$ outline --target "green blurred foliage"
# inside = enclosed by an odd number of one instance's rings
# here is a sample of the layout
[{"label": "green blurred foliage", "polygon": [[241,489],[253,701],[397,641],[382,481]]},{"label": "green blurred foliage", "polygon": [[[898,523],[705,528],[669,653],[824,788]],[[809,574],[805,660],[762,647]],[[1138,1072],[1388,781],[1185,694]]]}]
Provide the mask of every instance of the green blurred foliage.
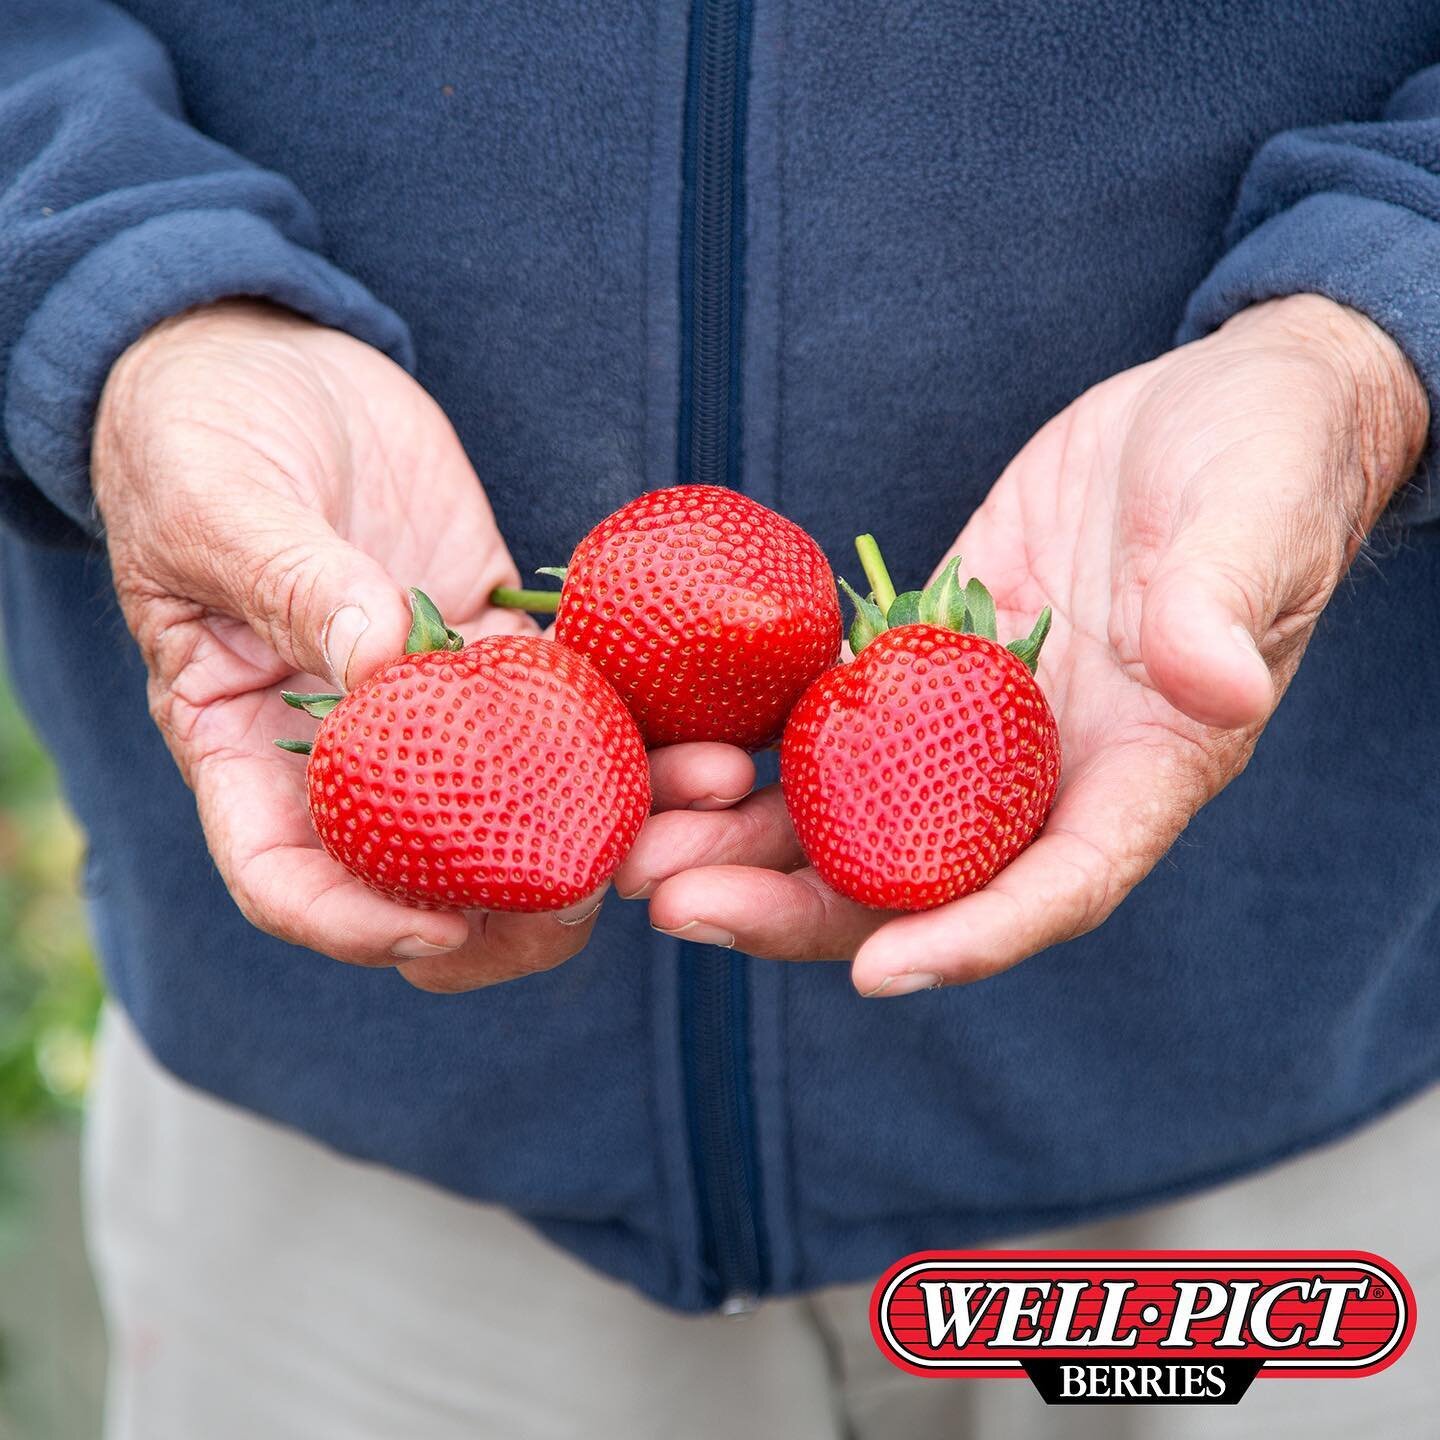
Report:
[{"label": "green blurred foliage", "polygon": [[98,1301],[86,1265],[79,1208],[78,1116],[90,1074],[91,1050],[102,990],[92,957],[79,888],[85,842],[60,798],[56,773],[16,706],[0,669],[0,1439],[68,1440],[99,1433],[106,1346]]},{"label": "green blurred foliage", "polygon": [[0,679],[0,1130],[78,1113],[88,1081],[92,1041],[101,1000],[101,986],[92,955],[78,883],[83,860],[83,838],[60,798],[54,769],[20,713],[7,686]]}]

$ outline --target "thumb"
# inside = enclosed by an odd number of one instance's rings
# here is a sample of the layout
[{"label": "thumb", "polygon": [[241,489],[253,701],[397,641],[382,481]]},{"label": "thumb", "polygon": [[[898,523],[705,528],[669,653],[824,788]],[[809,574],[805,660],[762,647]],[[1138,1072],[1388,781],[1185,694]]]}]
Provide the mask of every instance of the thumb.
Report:
[{"label": "thumb", "polygon": [[341,539],[320,516],[307,513],[295,518],[286,542],[277,550],[249,545],[244,553],[231,555],[227,570],[227,605],[296,670],[332,680],[339,689],[350,689],[403,652],[411,620],[407,592],[370,556]]},{"label": "thumb", "polygon": [[1231,494],[1210,499],[1188,517],[1159,559],[1143,595],[1140,624],[1140,653],[1150,680],[1172,705],[1199,723],[1222,728],[1239,728],[1263,722],[1274,708],[1278,692],[1271,666],[1261,652],[1283,618],[1299,609],[1318,614],[1317,594],[1327,598],[1339,573],[1317,538],[1307,543],[1305,527]]}]

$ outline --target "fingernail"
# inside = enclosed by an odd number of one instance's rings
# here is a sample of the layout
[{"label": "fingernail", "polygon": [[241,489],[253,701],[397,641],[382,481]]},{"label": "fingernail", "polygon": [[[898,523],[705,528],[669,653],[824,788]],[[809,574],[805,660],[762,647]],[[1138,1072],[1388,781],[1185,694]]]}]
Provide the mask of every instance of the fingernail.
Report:
[{"label": "fingernail", "polygon": [[746,798],[749,793],[748,791],[738,795],[732,796],[709,795],[700,797],[689,804],[688,808],[697,811],[711,811],[730,808]]},{"label": "fingernail", "polygon": [[359,606],[346,604],[338,607],[326,618],[321,637],[322,650],[332,679],[343,688],[347,685],[347,674],[360,638],[371,622]]},{"label": "fingernail", "polygon": [[633,891],[622,891],[617,889],[617,893],[622,900],[636,900],[649,898],[653,893],[658,883],[654,880],[648,880],[641,887]]},{"label": "fingernail", "polygon": [[658,926],[652,927],[665,935],[692,943],[714,946],[720,948],[734,948],[736,941],[735,936],[719,927],[696,919],[677,929],[667,929]]},{"label": "fingernail", "polygon": [[597,914],[609,889],[608,882],[600,891],[570,907],[553,912],[554,918],[562,925],[571,927],[585,923]]},{"label": "fingernail", "polygon": [[429,942],[418,936],[410,936],[402,939],[392,946],[389,953],[395,958],[405,960],[424,958],[450,952],[459,947],[454,945],[437,945]]},{"label": "fingernail", "polygon": [[908,972],[889,976],[873,989],[863,992],[866,999],[883,996],[887,998],[907,995],[921,991],[939,988],[943,982],[939,975],[928,972]]}]

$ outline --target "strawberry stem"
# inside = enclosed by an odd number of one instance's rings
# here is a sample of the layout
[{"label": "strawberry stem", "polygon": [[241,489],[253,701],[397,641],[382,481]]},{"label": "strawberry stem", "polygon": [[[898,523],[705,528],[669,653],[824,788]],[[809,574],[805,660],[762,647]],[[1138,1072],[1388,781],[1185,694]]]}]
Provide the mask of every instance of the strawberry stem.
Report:
[{"label": "strawberry stem", "polygon": [[[998,644],[996,602],[978,577],[962,587],[959,582],[960,557],[954,555],[923,591],[908,591],[897,595],[878,546],[872,534],[858,536],[854,544],[872,592],[869,598],[858,595],[842,578],[838,584],[855,606],[856,616],[849,636],[852,652],[857,655],[884,631],[918,623],[982,637]],[[1010,642],[1007,647],[1034,673],[1053,618],[1048,605],[1041,613],[1028,637]]]},{"label": "strawberry stem", "polygon": [[552,614],[558,610],[561,596],[561,591],[547,591],[506,587],[498,587],[491,592],[490,603],[494,606],[537,613]]},{"label": "strawberry stem", "polygon": [[896,591],[876,541],[872,534],[858,536],[855,542],[856,551],[875,600],[882,614],[887,615],[896,597]]}]

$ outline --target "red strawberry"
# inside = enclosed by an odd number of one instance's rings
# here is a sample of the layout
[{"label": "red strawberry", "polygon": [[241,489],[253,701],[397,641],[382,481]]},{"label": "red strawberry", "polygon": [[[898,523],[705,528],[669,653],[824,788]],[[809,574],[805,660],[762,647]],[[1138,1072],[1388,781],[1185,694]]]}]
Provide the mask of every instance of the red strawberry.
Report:
[{"label": "red strawberry", "polygon": [[346,696],[285,696],[290,703],[322,717],[307,769],[310,814],[325,851],[370,887],[418,907],[528,912],[561,909],[600,889],[629,850],[651,806],[648,766],[640,734],[615,691],[590,662],[552,641],[533,636],[488,636],[462,648],[420,592],[411,592],[417,618],[407,653]]},{"label": "red strawberry", "polygon": [[801,846],[818,874],[836,891],[864,905],[887,910],[924,910],[956,899],[985,885],[1035,838],[1053,804],[1060,772],[1059,734],[1052,712],[1032,673],[1051,618],[1047,608],[1029,639],[1004,647],[994,637],[995,606],[978,580],[961,589],[956,558],[927,590],[896,597],[869,537],[861,537],[862,556],[879,600],[855,598],[859,613],[851,639],[858,658],[819,677],[793,710],[780,748],[783,796]]},{"label": "red strawberry", "polygon": [[721,486],[683,485],[644,494],[606,518],[581,541],[564,572],[558,601],[552,592],[498,591],[494,602],[557,611],[556,638],[594,661],[625,700],[650,746],[715,739],[753,750],[774,741],[804,687],[838,658],[842,621],[832,573],[820,547],[803,529],[752,499]]}]

